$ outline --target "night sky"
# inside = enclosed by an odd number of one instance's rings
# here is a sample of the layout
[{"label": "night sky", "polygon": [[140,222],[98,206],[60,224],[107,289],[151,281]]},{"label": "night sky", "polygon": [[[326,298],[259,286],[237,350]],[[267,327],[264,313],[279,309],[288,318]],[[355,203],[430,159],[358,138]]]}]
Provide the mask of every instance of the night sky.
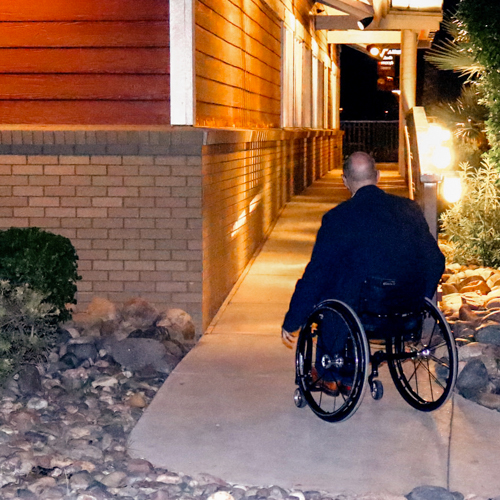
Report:
[{"label": "night sky", "polygon": [[[342,46],[341,53],[341,120],[398,120],[398,99],[393,93],[377,91],[377,64],[376,60],[348,46]],[[456,99],[460,95],[461,82],[457,75],[450,71],[439,71],[424,61],[424,51],[419,49],[417,67],[418,78],[417,85],[417,105],[427,106],[442,101],[448,101]],[[443,5],[444,12],[454,11],[459,0],[444,0]],[[442,38],[443,34],[439,31],[435,40]]]}]

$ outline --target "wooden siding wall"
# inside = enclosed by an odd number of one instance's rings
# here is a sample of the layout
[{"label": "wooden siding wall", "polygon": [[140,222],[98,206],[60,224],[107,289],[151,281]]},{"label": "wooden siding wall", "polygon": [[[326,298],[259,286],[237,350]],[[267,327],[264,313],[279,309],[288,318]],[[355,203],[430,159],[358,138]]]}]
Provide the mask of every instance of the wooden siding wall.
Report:
[{"label": "wooden siding wall", "polygon": [[53,0],[49,1],[31,0],[3,2],[0,12],[0,124],[169,124],[169,53],[168,0]]},{"label": "wooden siding wall", "polygon": [[340,168],[342,160],[341,147],[343,134],[337,131],[291,132],[222,132],[211,131],[208,136],[208,143],[203,149],[202,165],[203,173],[203,321],[212,319],[243,271],[258,247],[262,244],[277,218],[285,202],[317,178],[333,168]]},{"label": "wooden siding wall", "polygon": [[196,0],[196,75],[197,107],[196,115],[198,126],[248,128],[276,128],[280,126],[281,100],[281,27],[280,20],[272,10],[261,0]]}]

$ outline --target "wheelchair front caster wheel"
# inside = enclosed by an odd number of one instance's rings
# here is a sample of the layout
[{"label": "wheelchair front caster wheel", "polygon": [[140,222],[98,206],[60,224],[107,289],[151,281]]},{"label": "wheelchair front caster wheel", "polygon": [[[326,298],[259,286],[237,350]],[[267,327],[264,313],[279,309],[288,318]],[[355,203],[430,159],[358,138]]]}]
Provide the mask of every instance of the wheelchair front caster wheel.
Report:
[{"label": "wheelchair front caster wheel", "polygon": [[370,386],[371,396],[372,396],[374,400],[380,400],[383,396],[383,385],[381,381],[379,380],[372,380]]},{"label": "wheelchair front caster wheel", "polygon": [[294,402],[296,406],[296,407],[301,408],[306,407],[307,403],[302,393],[299,388],[297,388],[294,393]]}]

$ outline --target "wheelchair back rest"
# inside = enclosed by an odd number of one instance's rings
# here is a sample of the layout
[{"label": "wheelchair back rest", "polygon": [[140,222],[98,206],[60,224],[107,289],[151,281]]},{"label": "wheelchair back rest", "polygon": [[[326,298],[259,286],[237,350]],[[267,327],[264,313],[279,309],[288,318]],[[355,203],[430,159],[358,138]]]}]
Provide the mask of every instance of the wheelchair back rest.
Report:
[{"label": "wheelchair back rest", "polygon": [[359,316],[369,338],[385,339],[396,335],[410,336],[421,330],[421,314],[425,301],[423,280],[419,279],[411,280],[401,280],[375,277],[371,277],[363,282],[359,307]]}]

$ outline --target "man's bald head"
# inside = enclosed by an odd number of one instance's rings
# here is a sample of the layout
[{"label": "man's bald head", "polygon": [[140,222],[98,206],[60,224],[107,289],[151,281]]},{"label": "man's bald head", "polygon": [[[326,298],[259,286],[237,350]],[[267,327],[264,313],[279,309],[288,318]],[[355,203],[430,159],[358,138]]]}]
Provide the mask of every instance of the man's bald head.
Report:
[{"label": "man's bald head", "polygon": [[347,158],[344,164],[343,173],[344,182],[353,195],[360,187],[368,185],[376,185],[379,178],[379,172],[376,168],[375,160],[365,152],[355,152]]}]

